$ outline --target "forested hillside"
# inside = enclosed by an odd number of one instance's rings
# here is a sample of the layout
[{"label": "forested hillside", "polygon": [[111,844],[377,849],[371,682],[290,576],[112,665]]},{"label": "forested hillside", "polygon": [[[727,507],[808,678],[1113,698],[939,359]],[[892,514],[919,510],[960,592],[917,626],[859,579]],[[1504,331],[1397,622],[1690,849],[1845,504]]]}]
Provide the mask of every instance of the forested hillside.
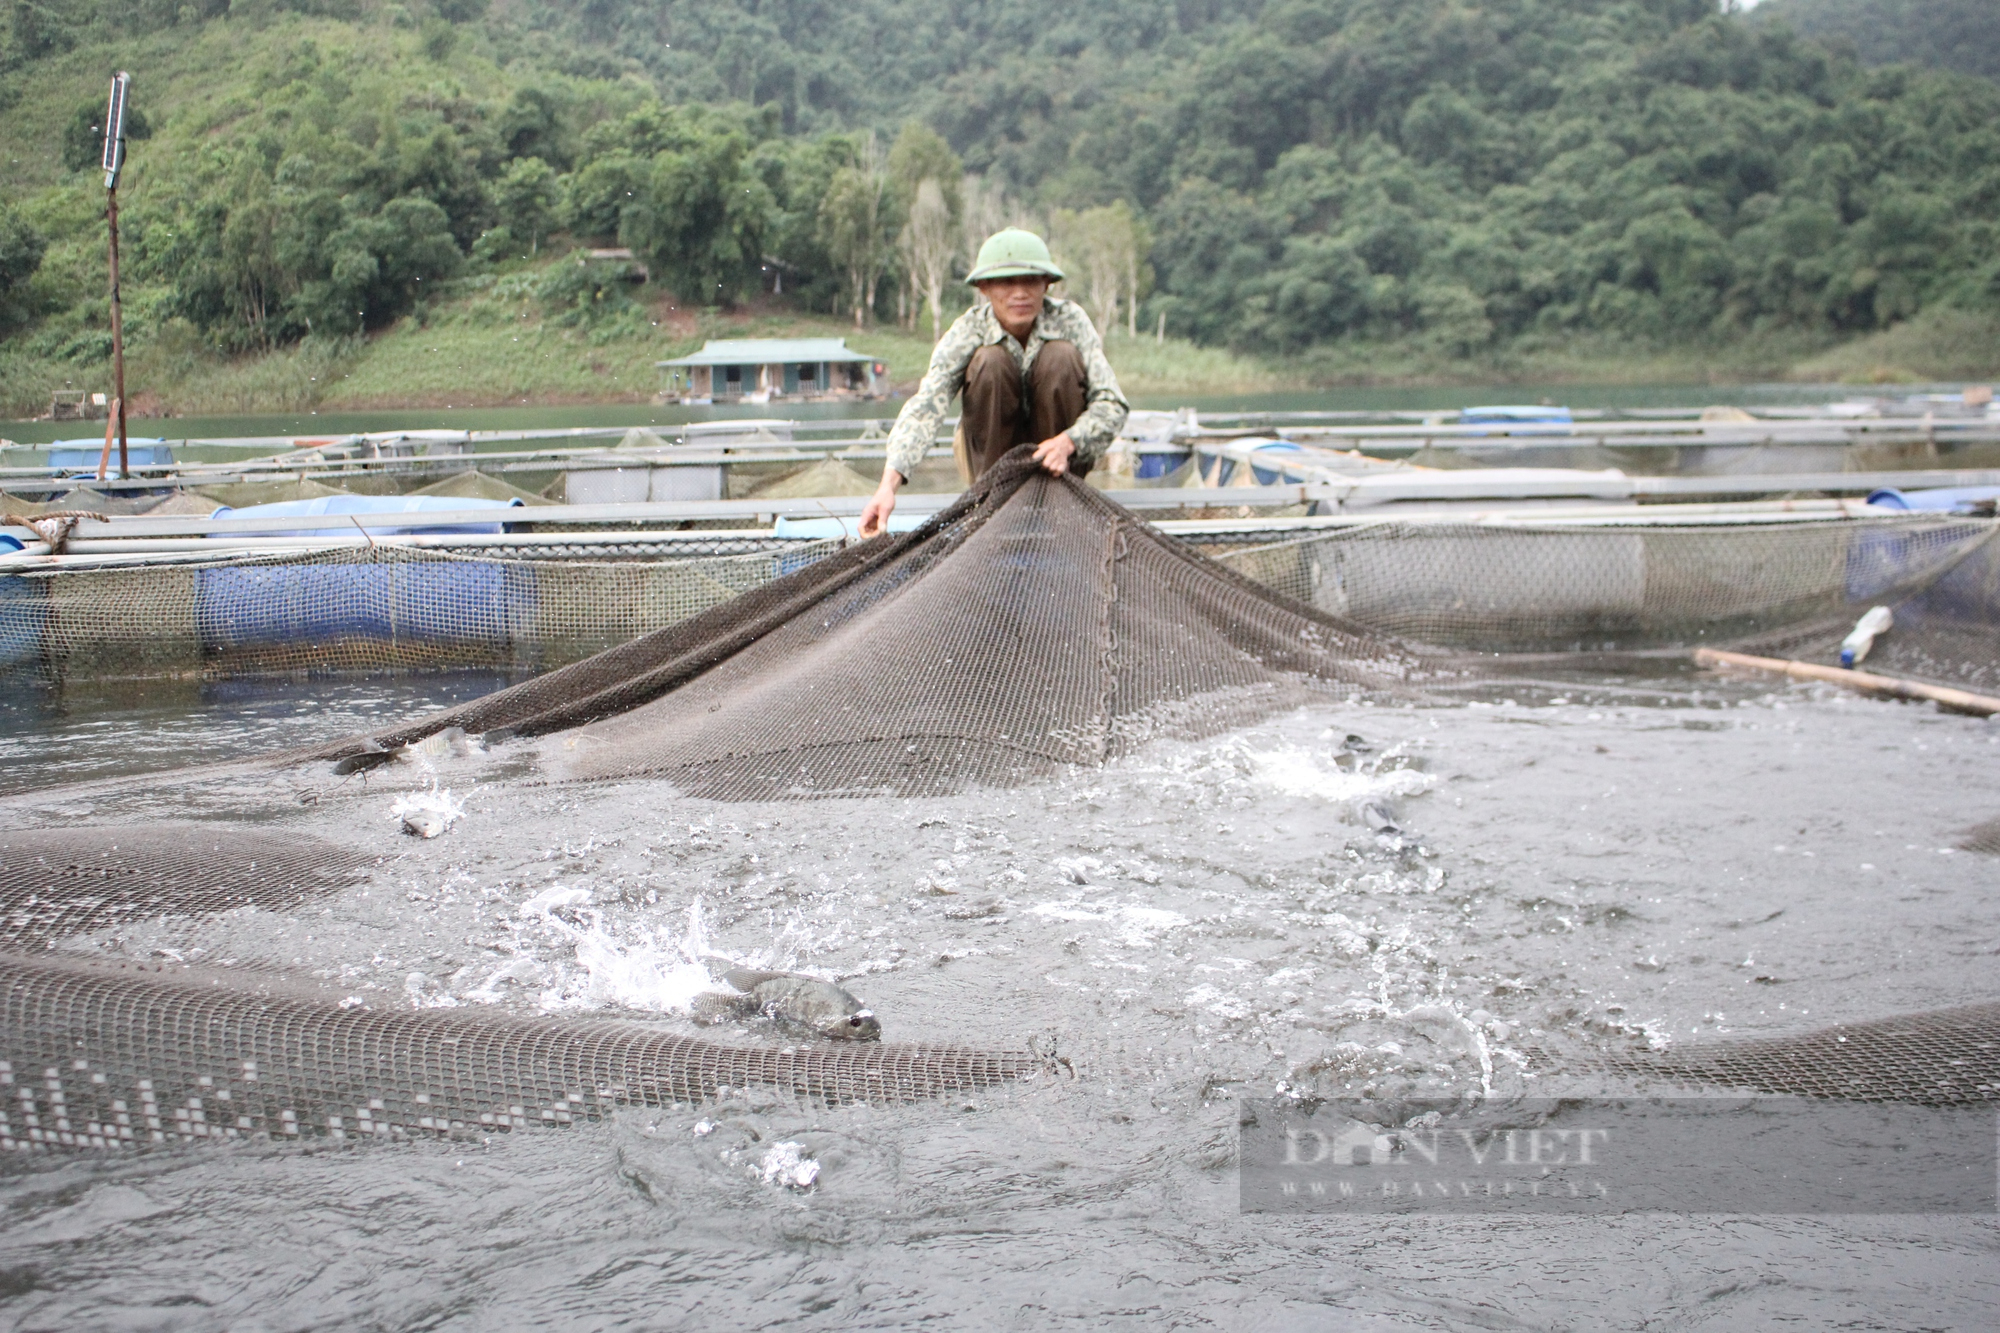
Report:
[{"label": "forested hillside", "polygon": [[[1039,1],[475,0],[14,0],[0,73],[0,331],[8,366],[89,366],[106,356],[101,180],[92,169],[105,74],[131,68],[148,138],[133,145],[125,195],[129,337],[220,358],[364,335],[478,296],[492,319],[530,318],[603,336],[649,329],[669,310],[789,309],[929,330],[963,303],[953,283],[978,235],[1011,219],[1046,228],[1099,320],[1282,359],[1386,348],[1445,362],[1588,341],[1636,348],[1825,345],[1926,314],[1989,329],[2000,308],[2000,86],[1969,76],[1867,67],[1773,22],[1726,16],[1705,0],[1112,0],[1087,6]],[[585,246],[632,248],[650,281],[619,264],[576,262]]]},{"label": "forested hillside", "polygon": [[1854,52],[1865,65],[1908,63],[2000,79],[2000,5],[1991,0],[1763,0],[1752,13],[1757,23],[1783,23],[1808,36]]}]

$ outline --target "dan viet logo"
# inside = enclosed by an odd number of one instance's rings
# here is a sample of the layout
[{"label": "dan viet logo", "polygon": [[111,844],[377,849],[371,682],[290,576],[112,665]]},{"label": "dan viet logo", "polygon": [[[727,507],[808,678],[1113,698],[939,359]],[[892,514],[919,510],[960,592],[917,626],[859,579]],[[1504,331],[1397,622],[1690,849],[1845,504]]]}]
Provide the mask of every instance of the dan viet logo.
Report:
[{"label": "dan viet logo", "polygon": [[[1286,1196],[1352,1199],[1368,1192],[1383,1198],[1442,1198],[1523,1194],[1530,1197],[1607,1197],[1609,1190],[1601,1178],[1552,1175],[1555,1167],[1588,1167],[1596,1165],[1613,1132],[1607,1128],[1490,1128],[1422,1126],[1385,1130],[1351,1117],[1332,1131],[1316,1125],[1288,1123],[1283,1128],[1283,1167],[1332,1169],[1278,1182]],[[1374,1168],[1370,1176],[1356,1178],[1353,1168]]]},{"label": "dan viet logo", "polygon": [[1704,1098],[1547,1099],[1483,1104],[1343,1101],[1247,1100],[1240,1105],[1239,1162],[1242,1207],[1248,1211],[1512,1210],[1567,1212],[1996,1213],[1996,1129],[1994,1110],[1717,1095]]}]

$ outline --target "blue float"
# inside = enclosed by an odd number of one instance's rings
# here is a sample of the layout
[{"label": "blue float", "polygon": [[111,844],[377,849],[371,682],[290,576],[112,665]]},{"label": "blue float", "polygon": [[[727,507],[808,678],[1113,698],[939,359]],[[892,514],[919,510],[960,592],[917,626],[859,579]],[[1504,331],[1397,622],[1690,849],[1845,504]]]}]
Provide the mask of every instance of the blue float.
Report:
[{"label": "blue float", "polygon": [[1254,479],[1260,485],[1280,484],[1286,479],[1282,469],[1275,467],[1266,468],[1258,465],[1259,456],[1269,453],[1301,453],[1301,446],[1286,442],[1272,442],[1255,446],[1249,461]]},{"label": "blue float", "polygon": [[1907,492],[1894,488],[1881,488],[1870,493],[1866,500],[1870,506],[1898,511],[1915,512],[1937,512],[1970,515],[1983,511],[1990,512],[1994,503],[2000,500],[2000,486],[1935,488]]},{"label": "blue float", "polygon": [[[46,465],[51,468],[70,469],[87,469],[89,477],[95,479],[97,466],[104,458],[105,445],[102,439],[74,439],[53,442],[47,446]],[[127,438],[127,461],[132,468],[170,468],[174,461],[171,447],[161,438]],[[119,463],[118,445],[114,439],[109,456],[109,467],[116,469]]]},{"label": "blue float", "polygon": [[234,565],[196,570],[196,623],[204,654],[275,644],[308,645],[336,638],[504,646],[534,621],[537,607],[532,570],[484,560],[323,564]]},{"label": "blue float", "polygon": [[48,611],[45,580],[31,580],[12,576],[0,578],[0,668],[38,661],[41,656]]},{"label": "blue float", "polygon": [[[525,503],[518,498],[503,500],[438,496],[377,496],[340,494],[235,508],[218,508],[211,516],[212,520],[273,519],[344,515],[362,517],[519,508]],[[447,525],[369,521],[358,525],[371,535],[431,534],[496,534],[506,530],[504,523]],[[340,528],[317,528],[291,531],[273,531],[256,535],[295,537],[338,536]]]},{"label": "blue float", "polygon": [[1157,479],[1170,474],[1188,460],[1191,452],[1185,448],[1167,449],[1140,449],[1135,456],[1134,475],[1136,479]]}]

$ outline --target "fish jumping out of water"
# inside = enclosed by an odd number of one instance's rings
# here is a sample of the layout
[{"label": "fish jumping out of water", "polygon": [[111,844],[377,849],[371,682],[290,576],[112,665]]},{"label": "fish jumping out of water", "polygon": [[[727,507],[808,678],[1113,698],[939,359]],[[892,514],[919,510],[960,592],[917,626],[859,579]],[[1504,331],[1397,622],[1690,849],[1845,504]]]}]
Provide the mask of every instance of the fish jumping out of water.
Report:
[{"label": "fish jumping out of water", "polygon": [[479,738],[469,736],[462,727],[451,726],[401,747],[393,753],[404,762],[419,762],[448,758],[462,758],[481,753],[484,748]]},{"label": "fish jumping out of water", "polygon": [[392,817],[399,818],[404,834],[423,839],[437,838],[464,814],[463,802],[454,799],[450,790],[438,791],[434,785],[430,791],[406,793],[398,798],[391,810]]},{"label": "fish jumping out of water", "polygon": [[369,771],[395,761],[430,765],[435,760],[463,758],[484,753],[487,738],[470,736],[461,727],[451,726],[399,747],[385,748],[371,741],[366,748],[335,763],[332,771],[338,776],[348,776]]},{"label": "fish jumping out of water", "polygon": [[727,971],[722,979],[739,994],[711,993],[700,996],[696,1005],[696,1017],[716,1022],[728,1017],[766,1017],[784,1025],[806,1029],[831,1040],[880,1041],[881,1029],[875,1015],[851,994],[831,983],[792,973],[760,971],[738,968]]}]

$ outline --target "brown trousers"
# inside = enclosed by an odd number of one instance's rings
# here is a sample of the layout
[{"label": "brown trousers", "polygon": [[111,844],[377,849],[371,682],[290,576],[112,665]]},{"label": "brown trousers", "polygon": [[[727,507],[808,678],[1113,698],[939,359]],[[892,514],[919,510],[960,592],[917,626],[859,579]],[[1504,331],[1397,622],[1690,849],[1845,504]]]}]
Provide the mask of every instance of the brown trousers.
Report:
[{"label": "brown trousers", "polygon": [[[958,440],[964,448],[959,460],[968,480],[975,480],[1009,450],[1021,443],[1038,444],[1067,430],[1082,416],[1087,398],[1087,377],[1083,357],[1072,342],[1061,340],[1043,343],[1024,380],[1010,354],[998,344],[981,347],[967,367]],[[1088,471],[1088,464],[1071,464],[1078,476]]]}]

